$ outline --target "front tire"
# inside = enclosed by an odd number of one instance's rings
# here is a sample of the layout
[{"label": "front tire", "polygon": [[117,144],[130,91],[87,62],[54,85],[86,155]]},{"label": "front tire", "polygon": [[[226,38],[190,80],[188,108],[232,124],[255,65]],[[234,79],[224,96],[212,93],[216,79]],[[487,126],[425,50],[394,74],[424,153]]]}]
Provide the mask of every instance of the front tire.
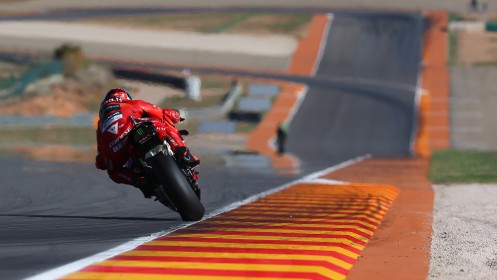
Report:
[{"label": "front tire", "polygon": [[179,213],[184,221],[198,221],[204,216],[205,210],[204,206],[203,206],[195,193],[172,157],[161,153],[152,158],[152,173],[157,181],[157,182],[161,184],[163,189],[176,207]]}]

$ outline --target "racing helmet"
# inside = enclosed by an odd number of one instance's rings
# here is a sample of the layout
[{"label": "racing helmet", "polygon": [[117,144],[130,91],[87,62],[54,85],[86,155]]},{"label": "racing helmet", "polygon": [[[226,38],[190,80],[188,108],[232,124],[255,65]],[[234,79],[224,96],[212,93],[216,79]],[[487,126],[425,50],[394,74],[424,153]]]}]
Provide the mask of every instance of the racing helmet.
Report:
[{"label": "racing helmet", "polygon": [[125,90],[120,88],[113,88],[107,92],[102,103],[107,103],[111,100],[114,102],[120,102],[125,101],[132,100],[132,98],[130,94]]}]

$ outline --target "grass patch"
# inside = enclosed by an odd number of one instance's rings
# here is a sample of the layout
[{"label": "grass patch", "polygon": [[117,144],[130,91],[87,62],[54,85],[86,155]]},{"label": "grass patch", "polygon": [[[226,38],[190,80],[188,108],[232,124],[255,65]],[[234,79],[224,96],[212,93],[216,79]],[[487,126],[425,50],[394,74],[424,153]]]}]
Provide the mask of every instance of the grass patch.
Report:
[{"label": "grass patch", "polygon": [[458,36],[457,32],[449,32],[448,39],[448,45],[449,50],[448,59],[448,64],[449,66],[453,66],[457,64],[457,60],[458,42]]},{"label": "grass patch", "polygon": [[302,13],[288,13],[290,14],[278,13],[240,12],[238,13],[187,13],[152,15],[130,16],[122,17],[89,19],[79,20],[79,22],[91,23],[122,27],[133,27],[160,30],[171,30],[190,31],[204,33],[222,33],[228,31],[232,33],[265,34],[269,34],[274,33],[292,35],[297,37],[301,35],[301,29],[311,21],[313,15]]},{"label": "grass patch", "polygon": [[482,66],[480,67],[487,66],[497,66],[497,61],[486,61],[484,62],[478,62],[473,64],[473,66],[477,66],[475,67]]},{"label": "grass patch", "polygon": [[91,128],[65,128],[60,127],[56,128],[29,128],[7,129],[2,129],[2,136],[0,139],[0,143],[9,143],[24,144],[28,143],[32,144],[67,145],[91,145],[96,144],[96,138],[95,129]]},{"label": "grass patch", "polygon": [[497,182],[497,152],[485,152],[466,150],[448,150],[436,152],[432,155],[430,166],[430,170],[429,179],[437,183],[493,183]]},{"label": "grass patch", "polygon": [[232,80],[229,78],[223,76],[205,75],[198,75],[201,79],[201,84],[202,90],[220,89],[224,89],[227,91],[231,88],[231,84]]},{"label": "grass patch", "polygon": [[249,122],[239,121],[241,122],[236,122],[235,128],[235,132],[240,133],[249,133],[255,129],[259,124],[260,123],[253,122]]},{"label": "grass patch", "polygon": [[231,22],[237,23],[238,19],[246,15],[248,13],[196,13],[192,14],[184,13],[179,13],[177,14],[147,15],[131,16],[99,19],[86,19],[81,21],[85,22],[115,26],[124,26],[142,28],[161,30],[173,30],[190,31],[208,33],[217,28]]},{"label": "grass patch", "polygon": [[183,109],[181,108],[190,109],[195,109],[213,107],[222,105],[230,90],[231,86],[231,79],[224,77],[220,76],[208,75],[200,75],[201,81],[201,86],[202,100],[198,102],[197,101],[189,100],[182,96],[175,96],[166,98],[157,106],[167,108]]},{"label": "grass patch", "polygon": [[270,30],[275,33],[289,33],[294,31],[298,29],[302,26],[309,23],[312,19],[312,15],[310,14],[298,14],[294,15],[291,15],[287,21],[278,22],[271,25],[269,27]]},{"label": "grass patch", "polygon": [[255,13],[244,13],[230,19],[218,25],[213,28],[204,30],[210,33],[220,33],[233,27],[239,23],[255,15],[253,14]]},{"label": "grass patch", "polygon": [[303,13],[281,14],[259,13],[239,23],[228,31],[232,33],[264,34],[281,34],[288,35],[298,38],[307,35],[307,28],[306,28],[312,19],[312,15]]},{"label": "grass patch", "polygon": [[11,88],[15,83],[15,80],[13,79],[0,79],[0,90],[7,89]]},{"label": "grass patch", "polygon": [[187,99],[181,96],[168,97],[163,101],[158,106],[164,108],[187,109],[195,109],[212,107],[221,105],[222,102],[225,96],[224,94],[219,94],[217,95],[203,96],[201,101],[195,101]]},{"label": "grass patch", "polygon": [[450,12],[452,13],[449,13],[448,21],[451,22],[463,20],[464,18],[458,13]]}]

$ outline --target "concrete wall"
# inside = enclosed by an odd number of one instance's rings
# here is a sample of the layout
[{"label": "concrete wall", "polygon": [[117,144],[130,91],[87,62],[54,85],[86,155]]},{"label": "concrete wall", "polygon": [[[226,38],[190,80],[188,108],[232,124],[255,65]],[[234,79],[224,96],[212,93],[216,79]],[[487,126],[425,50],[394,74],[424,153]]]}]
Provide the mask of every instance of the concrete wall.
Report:
[{"label": "concrete wall", "polygon": [[480,67],[456,67],[451,69],[451,96],[450,100],[451,124],[451,142],[453,148],[473,149],[484,150],[497,150],[497,66],[482,66]]},{"label": "concrete wall", "polygon": [[[254,54],[226,53],[210,51],[183,50],[181,49],[169,49],[153,47],[145,48],[133,46],[125,46],[117,44],[105,44],[90,42],[85,42],[73,41],[72,43],[82,46],[84,53],[91,57],[103,57],[111,59],[163,63],[171,64],[226,67],[245,68],[256,70],[285,70],[290,60],[290,55],[274,56],[266,56]],[[8,36],[0,36],[0,47],[8,49],[17,49],[21,51],[30,51],[28,50],[49,52],[67,41],[52,39],[38,38],[35,40],[31,38],[23,38]]]},{"label": "concrete wall", "polygon": [[292,55],[297,45],[297,40],[291,36],[277,35],[221,34],[205,34],[192,32],[170,31],[162,31],[145,29],[125,28],[87,24],[50,21],[0,21],[0,48],[49,51],[66,42],[81,45],[85,53],[92,56],[148,62],[160,62],[172,64],[216,66],[221,67],[236,67],[249,68],[257,70],[285,70]]}]

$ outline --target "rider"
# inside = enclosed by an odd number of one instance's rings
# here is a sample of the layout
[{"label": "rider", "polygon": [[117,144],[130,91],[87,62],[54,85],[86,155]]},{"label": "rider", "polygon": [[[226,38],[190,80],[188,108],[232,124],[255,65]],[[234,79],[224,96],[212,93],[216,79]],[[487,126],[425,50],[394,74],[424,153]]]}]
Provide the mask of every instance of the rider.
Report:
[{"label": "rider", "polygon": [[176,157],[190,167],[194,167],[201,163],[199,159],[190,153],[174,124],[184,120],[180,115],[178,111],[173,109],[163,109],[141,100],[133,100],[128,92],[119,88],[113,88],[107,92],[101,105],[99,113],[99,118],[97,132],[98,153],[96,157],[96,168],[106,170],[113,182],[132,185],[140,189],[146,198],[150,198],[153,194],[153,186],[144,175],[134,169],[133,163],[129,155],[130,144],[127,140],[127,134],[131,131],[133,124],[130,117],[137,118],[148,118],[154,124],[161,139],[167,141],[170,145]]}]

